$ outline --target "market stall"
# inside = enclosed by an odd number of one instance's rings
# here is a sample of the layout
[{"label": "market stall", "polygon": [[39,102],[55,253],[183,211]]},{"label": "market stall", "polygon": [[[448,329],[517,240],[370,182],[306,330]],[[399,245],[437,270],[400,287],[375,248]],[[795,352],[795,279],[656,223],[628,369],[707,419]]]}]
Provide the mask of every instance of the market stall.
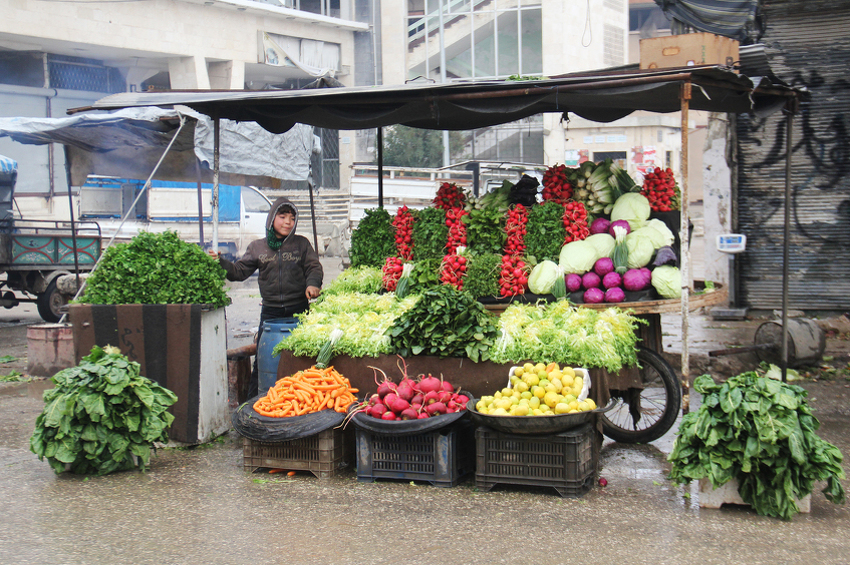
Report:
[{"label": "market stall", "polygon": [[[518,82],[502,81],[392,87],[343,88],[309,91],[259,92],[126,93],[110,96],[94,104],[94,110],[137,106],[185,104],[200,112],[239,121],[255,121],[271,132],[285,131],[297,123],[337,129],[366,129],[398,124],[431,129],[471,129],[511,121],[541,112],[573,113],[594,121],[612,121],[637,110],[664,112],[681,111],[683,124],[682,155],[687,155],[687,126],[689,109],[766,114],[785,108],[791,109],[800,92],[782,85],[771,84],[767,79],[746,77],[726,67],[706,66],[647,71],[625,70],[570,74],[550,79]],[[707,294],[697,294],[689,273],[687,161],[684,157],[680,169],[683,180],[678,197],[680,209],[677,252],[673,265],[657,264],[655,271],[677,270],[669,279],[652,286],[663,295],[644,302],[650,316],[656,316],[676,303],[682,315],[682,384],[687,392],[688,366],[687,330],[691,299]],[[642,374],[621,370],[636,365],[634,340],[627,349],[631,356],[609,366],[592,359],[572,365],[576,368],[585,365],[597,368],[594,408],[567,408],[567,415],[608,408],[602,405],[612,388],[631,401],[628,407],[638,421]],[[521,315],[536,318],[521,310],[517,296],[523,294],[534,265],[521,264],[517,254],[506,254],[500,269],[504,272],[501,291],[489,293],[512,302],[499,317],[504,320]],[[569,283],[567,275],[583,275],[583,303],[602,303],[604,294],[595,284],[584,281],[593,270],[600,279],[596,263],[600,255],[582,268],[570,267],[571,258],[579,256],[571,251],[560,257],[561,274],[555,278],[565,285]],[[602,204],[614,206],[626,194],[648,199],[611,169],[602,173],[620,187]],[[583,201],[581,209],[572,208],[574,225],[581,223],[575,218],[591,213],[598,219],[610,214],[611,223],[618,221],[612,211],[591,209],[603,199]],[[402,261],[385,260],[384,273],[402,274],[405,253],[401,246],[391,254]],[[625,276],[627,270],[641,271],[638,266],[630,264],[614,250],[612,269]],[[627,218],[636,232],[650,219],[648,201],[638,216]],[[615,230],[609,235],[618,251],[626,248],[626,229]],[[503,375],[507,364],[525,361],[518,352],[500,362]],[[460,288],[457,269],[441,282]],[[630,308],[634,304],[623,295],[607,302]],[[421,345],[397,350],[416,356],[427,348]],[[568,203],[556,203],[560,210],[557,221],[565,221]],[[605,337],[593,333],[599,351],[605,349]],[[649,248],[650,257],[670,243]],[[451,260],[448,269],[456,269],[465,261]],[[449,255],[463,257],[458,244]],[[470,411],[484,411],[488,406],[476,404]],[[722,289],[715,288],[712,298],[722,298]],[[436,264],[445,276],[446,260]],[[564,244],[583,243],[583,236]],[[287,365],[284,373],[290,373],[297,365]],[[444,209],[443,224],[448,223],[448,211]],[[560,249],[565,239],[554,238]],[[649,356],[640,361],[650,367]],[[559,309],[556,302],[546,311]],[[306,358],[315,358],[315,348]],[[584,308],[585,316],[595,308]],[[501,336],[510,335],[503,326]],[[627,333],[637,335],[632,326]],[[594,418],[598,425],[604,416]]]}]

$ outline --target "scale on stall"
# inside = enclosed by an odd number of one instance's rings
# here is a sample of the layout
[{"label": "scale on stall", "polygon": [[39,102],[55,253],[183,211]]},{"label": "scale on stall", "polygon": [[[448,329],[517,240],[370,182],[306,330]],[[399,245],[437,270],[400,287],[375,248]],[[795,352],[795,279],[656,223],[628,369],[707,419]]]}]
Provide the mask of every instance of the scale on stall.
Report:
[{"label": "scale on stall", "polygon": [[735,306],[736,302],[735,291],[735,254],[745,251],[747,236],[742,234],[722,234],[717,236],[716,243],[718,251],[729,255],[729,275],[728,294],[730,307],[725,308],[719,307],[711,309],[710,313],[713,319],[718,320],[737,320],[744,319],[748,308],[739,308]]}]

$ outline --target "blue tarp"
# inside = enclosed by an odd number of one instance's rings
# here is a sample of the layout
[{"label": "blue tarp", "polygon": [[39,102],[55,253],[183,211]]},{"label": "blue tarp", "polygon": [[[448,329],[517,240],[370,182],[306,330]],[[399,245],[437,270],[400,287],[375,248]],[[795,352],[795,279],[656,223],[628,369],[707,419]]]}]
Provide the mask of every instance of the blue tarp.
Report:
[{"label": "blue tarp", "polygon": [[7,157],[0,155],[0,173],[17,173],[17,162]]}]

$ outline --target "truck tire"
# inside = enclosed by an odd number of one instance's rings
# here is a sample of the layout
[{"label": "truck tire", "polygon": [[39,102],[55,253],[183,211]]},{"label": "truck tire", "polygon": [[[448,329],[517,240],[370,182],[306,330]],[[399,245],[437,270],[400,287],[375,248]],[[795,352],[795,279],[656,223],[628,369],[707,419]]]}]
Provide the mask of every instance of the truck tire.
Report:
[{"label": "truck tire", "polygon": [[55,277],[48,285],[46,289],[43,293],[37,295],[36,303],[39,314],[44,321],[50,323],[56,323],[61,319],[62,315],[60,308],[67,304],[67,299],[59,290],[57,286],[57,280]]}]

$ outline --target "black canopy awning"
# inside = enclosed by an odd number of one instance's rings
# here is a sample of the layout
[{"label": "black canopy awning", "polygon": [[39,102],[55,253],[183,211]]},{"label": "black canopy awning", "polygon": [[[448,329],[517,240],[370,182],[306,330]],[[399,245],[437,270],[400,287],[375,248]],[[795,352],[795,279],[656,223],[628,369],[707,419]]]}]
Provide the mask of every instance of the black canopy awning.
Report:
[{"label": "black canopy awning", "polygon": [[206,115],[240,121],[254,121],[273,133],[282,133],[298,123],[325,128],[347,130],[369,129],[397,124],[436,130],[468,130],[510,122],[543,112],[569,113],[598,122],[614,121],[638,110],[666,113],[680,111],[679,95],[682,83],[689,82],[693,85],[689,108],[696,110],[767,115],[778,109],[801,92],[761,77],[746,77],[720,65],[648,70],[626,69],[567,74],[542,80],[512,81],[458,82],[445,84],[416,84],[275,91],[186,91],[122,93],[103,98],[90,107],[76,109],[71,112],[93,109],[109,110],[128,107],[185,105]]}]

